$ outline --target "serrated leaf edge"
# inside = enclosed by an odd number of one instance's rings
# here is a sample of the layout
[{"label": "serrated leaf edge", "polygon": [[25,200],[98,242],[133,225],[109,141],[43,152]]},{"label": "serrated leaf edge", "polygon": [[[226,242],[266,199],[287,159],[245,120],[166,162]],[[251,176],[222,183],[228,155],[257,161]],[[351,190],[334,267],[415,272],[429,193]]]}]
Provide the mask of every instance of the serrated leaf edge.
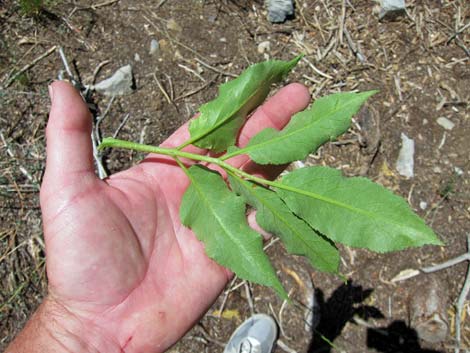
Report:
[{"label": "serrated leaf edge", "polygon": [[[237,112],[241,110],[252,98],[258,94],[263,87],[261,84],[257,89],[240,104],[237,106],[239,107],[236,111],[235,109],[227,113],[228,118],[219,122],[202,134],[190,138],[190,143],[186,143],[182,144],[179,148],[185,147],[189,144],[193,144],[197,146],[197,142],[203,139],[220,128],[220,127],[234,119]],[[256,64],[251,65],[247,70],[256,66],[256,65],[268,63],[273,62],[280,62],[285,63],[288,68],[286,74],[295,67],[302,57],[303,56],[297,56],[297,57],[287,62],[279,60],[271,60]],[[201,113],[201,117],[204,113],[203,108],[212,103],[218,99],[222,93],[221,90],[228,82],[220,86],[219,89],[218,95],[213,101],[206,103],[200,107],[199,112]],[[273,74],[269,76],[268,82],[272,78]],[[192,125],[195,120],[190,124]]]},{"label": "serrated leaf edge", "polygon": [[[286,225],[294,234],[299,234],[295,228],[291,226],[289,222],[279,215],[277,211],[276,213],[270,206],[263,201],[265,200],[256,196],[256,193],[252,192],[251,193],[251,189],[247,187],[246,189],[263,204],[263,206],[270,210],[270,211],[278,217],[278,219],[282,220],[282,223]],[[312,248],[309,243],[305,242],[301,235],[297,237],[299,238],[306,248],[311,249],[312,251],[318,252],[314,250]],[[303,219],[299,218],[299,220],[303,222],[314,232],[318,234],[318,232],[314,229],[306,222]],[[276,194],[283,203],[285,204],[284,200]],[[329,262],[323,258],[322,258],[325,263]],[[273,192],[275,192],[274,191],[267,189],[268,191]],[[289,210],[290,209],[287,204],[286,206]],[[292,212],[293,216],[298,217],[293,213]],[[292,252],[289,250],[290,253],[294,253]],[[308,257],[304,255],[301,256],[304,256],[308,258]],[[253,204],[252,206],[256,208]],[[243,182],[247,182],[245,181],[243,180]],[[287,243],[286,246],[287,248]]]},{"label": "serrated leaf edge", "polygon": [[[314,121],[309,124],[304,126],[302,129],[296,130],[290,133],[282,135],[277,135],[276,137],[255,145],[248,145],[236,152],[238,154],[249,154],[250,151],[274,143],[278,140],[282,140],[290,137],[297,134],[310,128],[311,125],[318,121]],[[374,90],[370,91],[363,92],[357,95],[356,98],[363,98],[363,95],[366,95],[365,100],[379,91]],[[334,115],[335,114],[346,107],[352,102],[356,102],[360,99],[355,99],[350,101],[346,104],[341,106],[341,108],[333,111],[330,115]],[[301,114],[313,109],[313,106],[311,109],[300,112],[293,116],[292,119],[296,119],[295,118],[297,114]],[[257,134],[253,138],[260,134],[267,129],[264,129]],[[369,92],[369,95],[365,94]],[[330,95],[326,97],[331,97]]]}]

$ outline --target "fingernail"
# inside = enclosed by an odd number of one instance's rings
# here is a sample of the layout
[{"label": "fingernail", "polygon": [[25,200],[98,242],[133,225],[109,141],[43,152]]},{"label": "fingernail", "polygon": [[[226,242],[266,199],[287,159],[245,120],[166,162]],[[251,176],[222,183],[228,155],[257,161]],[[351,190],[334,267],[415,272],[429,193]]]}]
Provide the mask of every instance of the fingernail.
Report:
[{"label": "fingernail", "polygon": [[52,85],[49,85],[48,88],[50,99],[52,104],[53,98],[53,89]]}]

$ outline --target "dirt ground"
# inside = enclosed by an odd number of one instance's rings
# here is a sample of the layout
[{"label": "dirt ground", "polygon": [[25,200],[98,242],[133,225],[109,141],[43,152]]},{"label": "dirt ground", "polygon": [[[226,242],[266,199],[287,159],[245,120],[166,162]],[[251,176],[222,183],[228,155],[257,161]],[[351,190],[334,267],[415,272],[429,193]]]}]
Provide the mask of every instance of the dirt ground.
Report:
[{"label": "dirt ground", "polygon": [[[102,136],[111,136],[117,132],[120,138],[158,145],[175,129],[195,113],[201,104],[215,97],[218,85],[238,74],[250,64],[269,58],[289,59],[300,53],[307,54],[287,80],[302,83],[309,87],[313,99],[333,92],[376,89],[381,90],[358,115],[350,131],[337,142],[328,144],[304,163],[337,167],[349,176],[364,175],[405,197],[411,206],[435,231],[445,243],[444,247],[428,247],[389,254],[374,254],[364,250],[341,248],[343,258],[341,270],[347,280],[315,272],[304,259],[287,255],[280,242],[272,242],[267,251],[293,300],[292,304],[284,302],[268,289],[234,280],[199,324],[174,347],[171,352],[220,352],[236,326],[254,311],[272,314],[281,326],[280,341],[274,352],[451,352],[455,344],[455,304],[464,282],[468,264],[464,262],[433,274],[421,274],[409,280],[392,281],[401,272],[443,262],[466,252],[466,234],[470,233],[470,139],[470,2],[466,0],[407,0],[407,13],[392,20],[379,21],[374,2],[363,0],[297,0],[294,16],[281,24],[270,24],[262,1],[225,0],[111,1],[47,1],[37,10],[24,8],[26,2],[0,1],[0,221],[0,351],[14,337],[40,302],[46,291],[44,252],[38,194],[44,169],[45,153],[44,131],[49,105],[46,86],[65,68],[56,49],[61,46],[75,73],[85,85],[106,78],[123,65],[132,64],[136,88],[132,94],[111,99],[97,94],[92,96],[100,115],[106,115],[101,124]],[[450,327],[447,339],[437,344],[418,339],[413,314],[433,296],[432,286],[438,289],[437,300]],[[399,175],[395,167],[403,133],[415,141],[414,177],[407,179]],[[111,150],[103,155],[104,166],[111,173],[139,162],[142,154]],[[463,311],[461,348],[470,349],[470,305],[467,301]],[[315,298],[315,329],[305,327],[305,307]],[[447,131],[436,120],[444,116],[455,126]],[[159,41],[158,53],[149,54],[151,39]]]}]

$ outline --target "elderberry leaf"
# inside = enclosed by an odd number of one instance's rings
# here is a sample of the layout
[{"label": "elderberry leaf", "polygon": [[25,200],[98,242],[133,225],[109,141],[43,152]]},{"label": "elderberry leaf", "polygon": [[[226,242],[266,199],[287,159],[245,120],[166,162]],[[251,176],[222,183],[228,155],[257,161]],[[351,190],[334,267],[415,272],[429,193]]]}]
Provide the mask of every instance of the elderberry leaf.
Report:
[{"label": "elderberry leaf", "polygon": [[361,93],[346,92],[333,94],[316,100],[311,108],[295,114],[281,132],[273,128],[266,128],[253,137],[243,151],[249,154],[252,160],[260,164],[283,164],[306,158],[308,154],[313,153],[324,143],[335,139],[349,128],[352,116],[357,113],[363,103],[377,91],[370,91]]},{"label": "elderberry leaf", "polygon": [[405,200],[381,186],[361,177],[346,178],[342,176],[340,171],[325,167],[308,167],[293,171],[282,178],[280,183],[290,190],[276,188],[276,192],[294,213],[305,221],[312,227],[336,242],[340,242],[349,246],[369,249],[378,252],[385,252],[420,246],[427,244],[442,245],[442,243],[424,221],[411,210]]},{"label": "elderberry leaf", "polygon": [[241,278],[274,288],[281,297],[286,298],[287,296],[267,256],[264,252],[262,236],[249,227],[245,213],[246,207],[242,198],[230,191],[220,174],[196,164],[187,170],[191,183],[183,197],[180,209],[180,215],[182,223],[191,229],[204,244],[207,255],[221,265],[228,268]]},{"label": "elderberry leaf", "polygon": [[245,121],[247,116],[251,112],[263,102],[269,93],[271,85],[282,80],[298,62],[302,56],[300,56],[290,61],[272,60],[259,63],[251,66],[235,79],[224,84],[219,87],[219,94],[217,98],[201,106],[199,110],[200,116],[191,122],[189,128],[191,140],[194,140],[193,144],[199,147],[213,150],[219,152],[226,150],[229,146],[234,145],[239,130]]},{"label": "elderberry leaf", "polygon": [[256,220],[259,226],[268,232],[280,237],[289,253],[306,256],[313,267],[321,271],[328,272],[337,272],[340,260],[339,253],[334,245],[315,231],[306,223],[293,214],[291,211],[275,192],[253,183],[229,176],[230,184],[235,192],[243,197],[245,201],[257,210],[256,215]]}]

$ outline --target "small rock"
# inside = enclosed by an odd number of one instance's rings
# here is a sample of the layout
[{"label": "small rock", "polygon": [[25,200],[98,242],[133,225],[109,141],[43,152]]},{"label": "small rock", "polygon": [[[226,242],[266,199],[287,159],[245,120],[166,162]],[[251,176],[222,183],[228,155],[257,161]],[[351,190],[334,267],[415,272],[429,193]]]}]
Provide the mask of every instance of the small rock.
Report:
[{"label": "small rock", "polygon": [[406,269],[404,270],[403,270],[393,278],[392,278],[390,282],[394,283],[402,281],[415,277],[420,274],[420,271],[415,269]]},{"label": "small rock", "polygon": [[137,53],[135,53],[134,57],[134,61],[139,62],[141,62],[141,58],[139,54]]},{"label": "small rock", "polygon": [[280,23],[285,21],[288,16],[292,16],[294,13],[294,9],[293,0],[267,0],[268,16],[268,20],[273,23]]},{"label": "small rock", "polygon": [[150,45],[150,47],[149,54],[152,55],[158,54],[160,48],[159,43],[156,39],[152,39]]},{"label": "small rock", "polygon": [[434,168],[433,166],[433,172],[437,174],[439,174],[443,171],[442,170],[439,166],[435,166]]},{"label": "small rock", "polygon": [[412,178],[414,175],[413,168],[414,170],[414,140],[409,138],[403,133],[401,133],[402,144],[397,161],[396,168],[399,174],[408,178]]},{"label": "small rock", "polygon": [[437,277],[433,277],[422,281],[419,287],[412,293],[410,303],[410,313],[411,325],[416,331],[419,338],[430,343],[438,343],[445,340],[449,331],[447,311],[447,295],[446,286],[437,279]]},{"label": "small rock", "polygon": [[444,117],[441,117],[437,119],[437,123],[445,129],[447,130],[451,130],[454,128],[455,124],[451,121],[448,119]]},{"label": "small rock", "polygon": [[207,18],[207,20],[211,23],[215,23],[217,19],[217,15],[213,14],[214,15],[209,15]]},{"label": "small rock", "polygon": [[102,81],[91,87],[91,88],[98,92],[107,96],[113,96],[126,95],[132,93],[134,88],[134,80],[131,65],[126,65],[117,70],[112,76]]},{"label": "small rock", "polygon": [[170,42],[164,39],[160,39],[159,42],[159,49],[161,56],[168,55],[166,56],[170,56],[174,55],[174,52],[175,50],[170,43]]},{"label": "small rock", "polygon": [[227,39],[225,37],[221,37],[219,40],[220,42],[225,43],[227,42]]},{"label": "small rock", "polygon": [[258,49],[257,49],[260,54],[262,54],[266,52],[269,52],[271,48],[271,43],[268,41],[264,41],[258,44]]},{"label": "small rock", "polygon": [[457,167],[454,167],[454,170],[457,175],[457,176],[461,176],[465,173],[464,172],[461,168]]},{"label": "small rock", "polygon": [[423,201],[422,200],[419,204],[420,209],[422,210],[426,210],[427,206],[428,206],[427,202]]},{"label": "small rock", "polygon": [[392,20],[406,12],[406,9],[405,0],[381,0],[380,3],[379,20],[385,19]]},{"label": "small rock", "polygon": [[365,149],[365,153],[369,155],[375,155],[380,141],[379,114],[372,106],[365,104],[360,110],[357,114],[357,120],[361,129],[360,139],[359,142],[361,147]]},{"label": "small rock", "polygon": [[170,19],[167,23],[166,27],[167,27],[168,30],[176,32],[181,32],[182,30],[181,26],[173,19]]}]

